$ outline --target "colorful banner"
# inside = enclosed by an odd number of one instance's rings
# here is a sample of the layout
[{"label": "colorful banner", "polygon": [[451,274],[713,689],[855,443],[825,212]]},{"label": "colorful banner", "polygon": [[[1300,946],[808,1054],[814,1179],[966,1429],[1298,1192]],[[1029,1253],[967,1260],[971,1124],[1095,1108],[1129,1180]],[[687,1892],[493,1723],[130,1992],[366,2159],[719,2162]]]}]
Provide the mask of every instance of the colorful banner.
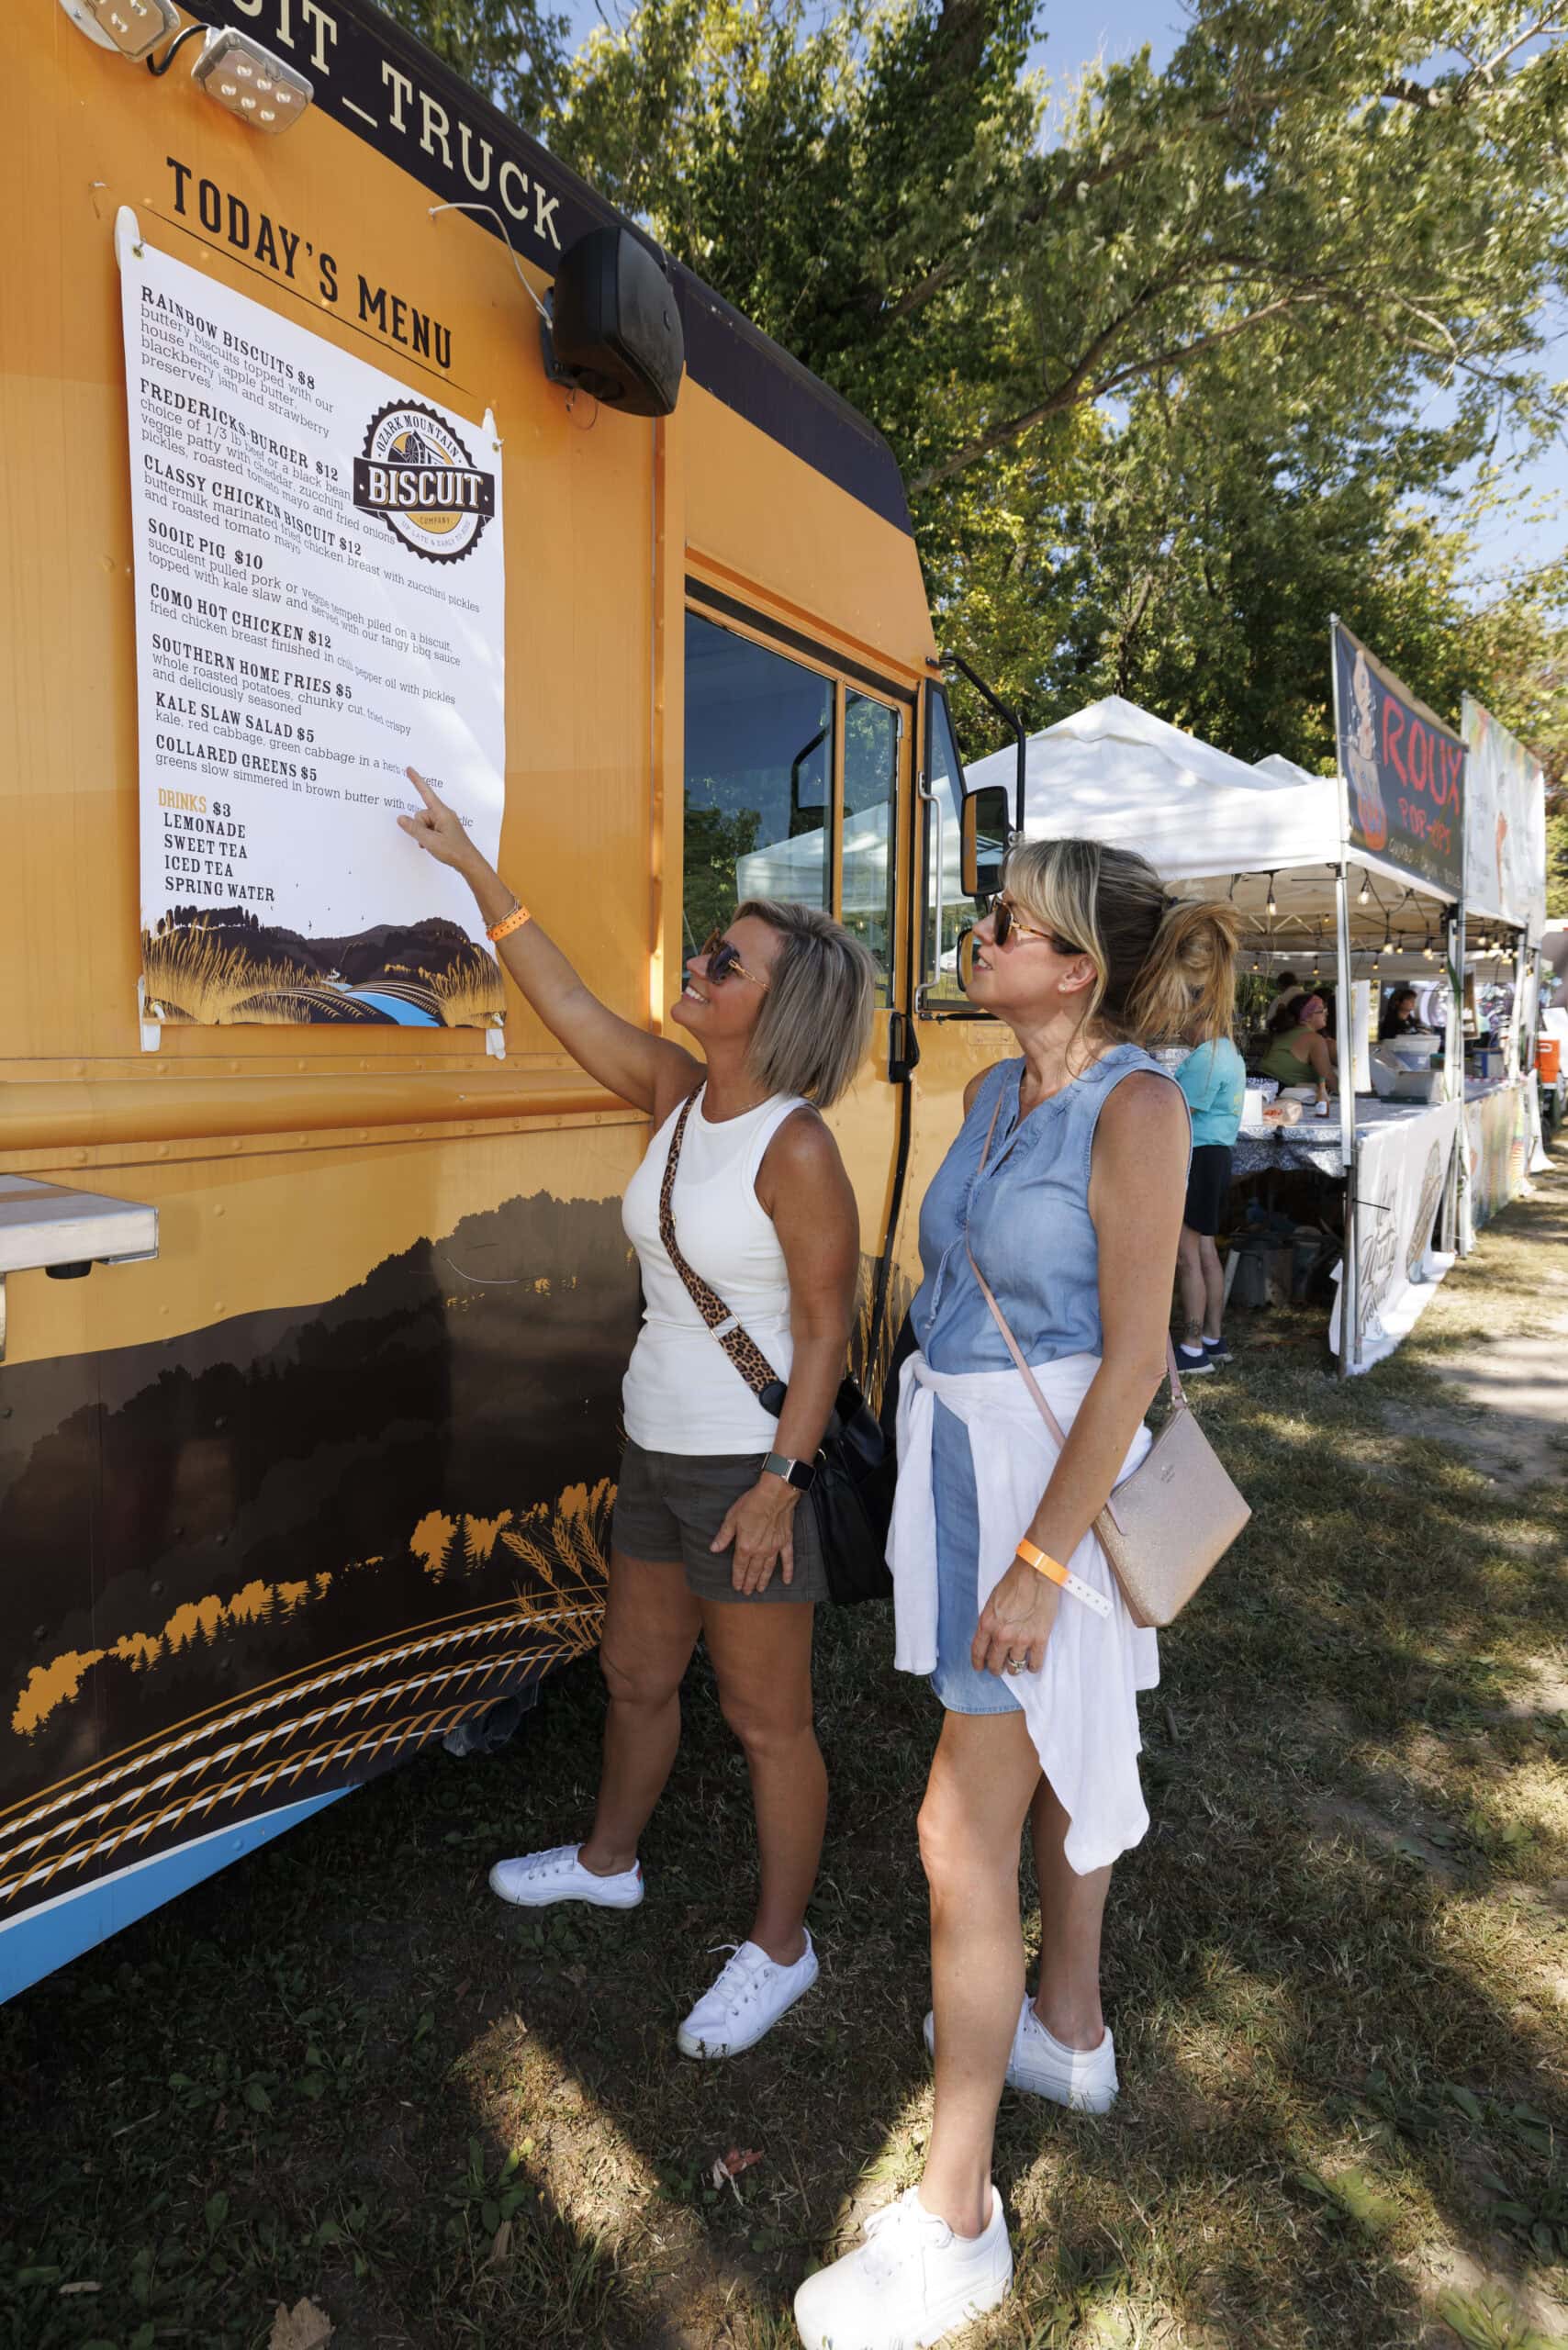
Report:
[{"label": "colorful banner", "polygon": [[1465,1179],[1461,1198],[1466,1251],[1473,1245],[1475,1233],[1525,1188],[1530,1149],[1529,1096],[1535,1091],[1534,1075],[1523,1081],[1501,1085],[1464,1103]]},{"label": "colorful banner", "polygon": [[417,803],[405,767],[430,775],[492,860],[498,851],[505,771],[501,480],[494,424],[477,425],[147,243],[129,210],[117,224],[127,366],[133,525],[141,823],[140,881],[145,1017],[162,1022],[498,1026],[503,980],[465,885],[400,832],[396,817]]},{"label": "colorful banner", "polygon": [[[1460,1104],[1447,1102],[1402,1118],[1364,1128],[1357,1136],[1355,1221],[1358,1267],[1358,1344],[1349,1366],[1352,1372],[1364,1371],[1389,1356],[1411,1330],[1453,1259],[1437,1249],[1439,1222],[1450,1162],[1460,1136]],[[1330,1328],[1330,1349],[1338,1352],[1342,1292],[1335,1300]]]},{"label": "colorful banner", "polygon": [[1544,771],[1540,764],[1484,707],[1466,694],[1462,705],[1462,731],[1468,753],[1465,780],[1465,893],[1467,915],[1473,924],[1478,914],[1523,929],[1528,942],[1538,942],[1546,925],[1546,842]]},{"label": "colorful banner", "polygon": [[1337,619],[1333,624],[1335,704],[1340,768],[1348,783],[1350,844],[1377,856],[1417,882],[1428,882],[1457,899],[1463,886],[1463,803],[1466,755],[1464,744],[1392,676]]}]

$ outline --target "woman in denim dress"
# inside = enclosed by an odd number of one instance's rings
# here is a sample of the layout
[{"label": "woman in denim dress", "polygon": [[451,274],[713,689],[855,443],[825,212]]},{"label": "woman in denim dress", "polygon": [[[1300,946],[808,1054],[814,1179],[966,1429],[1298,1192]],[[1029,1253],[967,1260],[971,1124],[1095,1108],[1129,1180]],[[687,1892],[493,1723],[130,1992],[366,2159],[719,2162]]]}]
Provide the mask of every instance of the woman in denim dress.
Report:
[{"label": "woman in denim dress", "polygon": [[[1005,2296],[1013,2268],[1002,2205],[989,2178],[995,2119],[1002,2086],[1102,2112],[1117,2091],[1114,2047],[1099,2005],[1100,1930],[1113,1863],[1148,1827],[1138,1779],[1137,1693],[1159,1679],[1156,1635],[1134,1625],[1092,1526],[1111,1492],[1148,1449],[1143,1416],[1163,1379],[1191,1137],[1185,1100],[1148,1047],[1227,1032],[1234,998],[1235,911],[1170,901],[1141,856],[1070,839],[1016,848],[993,911],[978,927],[969,997],[1014,1030],[1023,1056],[981,1073],[966,1091],[964,1125],[924,1198],[920,1234],[924,1279],[911,1313],[919,1350],[905,1366],[900,1397],[898,1494],[891,1540],[899,1668],[929,1673],[946,1717],[918,1825],[931,1896],[935,2114],[923,2183],[871,2219],[865,2244],[801,2286],[795,2314],[808,2350],[878,2350],[935,2343]],[[1043,1918],[1038,1988],[1027,1998],[1016,1875],[1025,1821],[1033,1838]],[[977,1276],[977,1266],[1067,1438],[1060,1447],[1039,1414]]]}]

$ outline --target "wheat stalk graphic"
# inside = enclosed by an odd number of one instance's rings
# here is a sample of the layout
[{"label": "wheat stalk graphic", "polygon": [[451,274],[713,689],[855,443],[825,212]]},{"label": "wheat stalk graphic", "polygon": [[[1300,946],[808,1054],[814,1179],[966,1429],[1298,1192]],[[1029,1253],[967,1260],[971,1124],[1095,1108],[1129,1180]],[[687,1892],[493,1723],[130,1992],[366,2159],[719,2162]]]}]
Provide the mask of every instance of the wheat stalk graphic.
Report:
[{"label": "wheat stalk graphic", "polygon": [[519,1587],[513,1597],[517,1612],[526,1622],[550,1621],[563,1660],[578,1658],[597,1645],[602,1623],[610,1518],[616,1487],[604,1479],[591,1489],[572,1488],[555,1506],[532,1510],[521,1526],[504,1528],[499,1538],[537,1580],[539,1588]]}]

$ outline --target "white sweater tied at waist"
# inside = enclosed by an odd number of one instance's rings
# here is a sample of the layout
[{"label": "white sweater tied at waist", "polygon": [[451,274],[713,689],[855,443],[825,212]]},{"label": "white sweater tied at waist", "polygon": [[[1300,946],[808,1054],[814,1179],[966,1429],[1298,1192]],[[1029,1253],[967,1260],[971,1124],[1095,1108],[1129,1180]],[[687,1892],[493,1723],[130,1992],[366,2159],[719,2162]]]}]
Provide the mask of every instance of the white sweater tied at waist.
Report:
[{"label": "white sweater tied at waist", "polygon": [[[1137,1692],[1159,1683],[1156,1634],[1134,1625],[1102,1546],[1091,1531],[1063,1563],[1112,1601],[1108,1618],[1063,1594],[1040,1669],[1010,1678],[1044,1772],[1070,1819],[1065,1855],[1080,1874],[1107,1863],[1142,1839],[1149,1825],[1138,1779]],[[1016,1370],[959,1374],[937,1372],[917,1352],[904,1365],[898,1412],[899,1477],[888,1554],[894,1583],[896,1669],[929,1674],[936,1665],[938,1593],[933,1454],[935,1404],[940,1404],[963,1422],[969,1438],[979,1510],[974,1619],[1010,1565],[1046,1491],[1059,1450]],[[1068,1431],[1101,1365],[1100,1357],[1081,1354],[1031,1367],[1052,1410]],[[1153,1439],[1140,1424],[1118,1472],[1117,1483],[1137,1465]]]}]

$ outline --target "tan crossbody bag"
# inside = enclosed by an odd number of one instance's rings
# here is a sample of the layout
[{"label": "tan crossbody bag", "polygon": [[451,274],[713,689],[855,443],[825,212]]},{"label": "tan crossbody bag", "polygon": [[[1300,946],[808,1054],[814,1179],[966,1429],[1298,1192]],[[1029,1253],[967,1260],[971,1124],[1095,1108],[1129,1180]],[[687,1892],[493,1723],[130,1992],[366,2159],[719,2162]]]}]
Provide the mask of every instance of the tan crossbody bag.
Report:
[{"label": "tan crossbody bag", "polygon": [[[1093,1525],[1136,1624],[1161,1628],[1172,1622],[1239,1535],[1252,1513],[1194,1419],[1183,1391],[1169,1331],[1165,1348],[1174,1408],[1140,1464],[1115,1489]],[[1061,1448],[1067,1441],[969,1248],[969,1262],[992,1315],[1039,1414]],[[983,1172],[1001,1107],[1000,1095],[979,1165]]]}]

